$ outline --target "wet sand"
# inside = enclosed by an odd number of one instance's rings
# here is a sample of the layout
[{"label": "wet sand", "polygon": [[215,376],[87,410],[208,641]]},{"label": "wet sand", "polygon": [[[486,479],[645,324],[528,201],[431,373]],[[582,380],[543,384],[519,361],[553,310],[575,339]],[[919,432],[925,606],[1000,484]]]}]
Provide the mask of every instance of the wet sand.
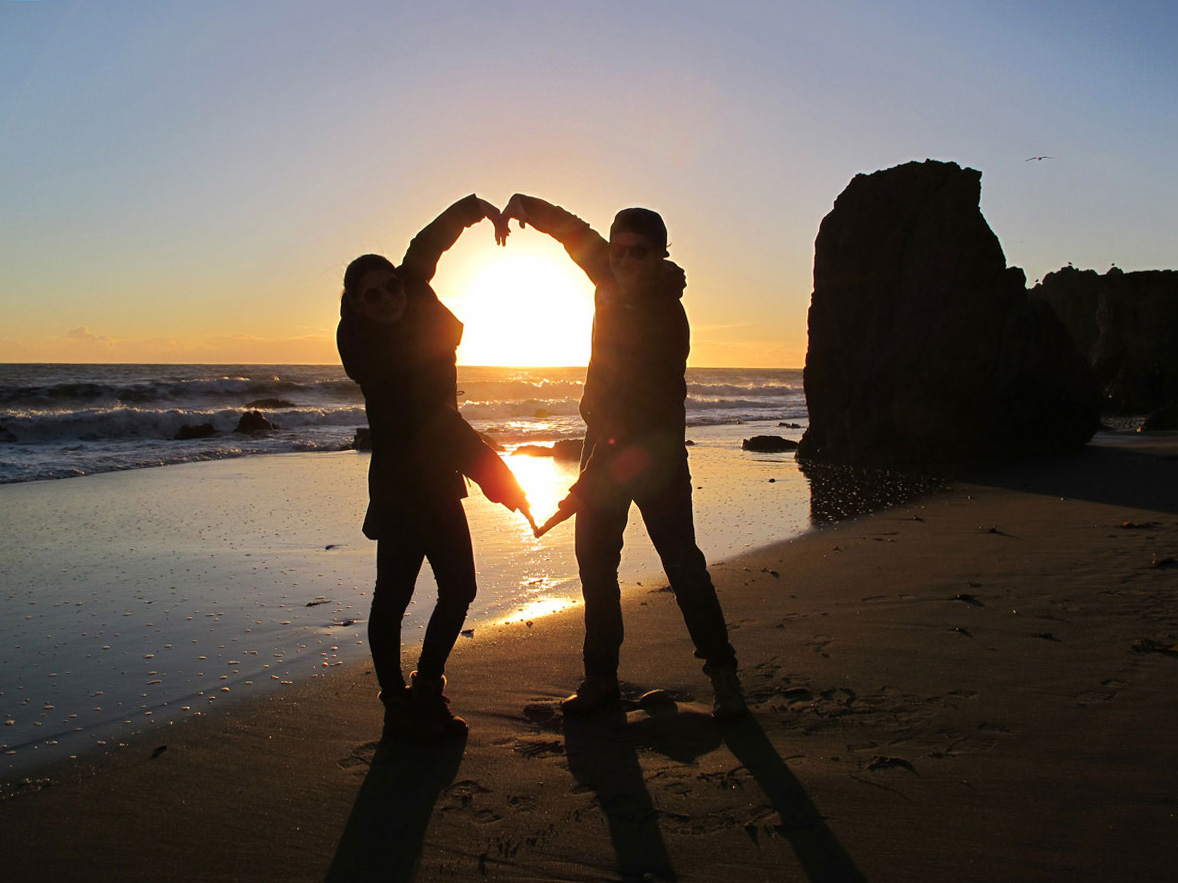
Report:
[{"label": "wet sand", "polygon": [[[368,455],[343,452],[289,454],[186,464],[0,487],[0,783],[27,775],[52,760],[118,744],[130,734],[166,730],[174,721],[216,711],[238,699],[288,687],[367,657],[366,629],[376,546],[361,535]],[[711,562],[803,532],[809,524],[809,484],[790,455],[742,452],[741,437],[772,429],[746,425],[694,426],[691,459],[698,510],[697,535]],[[537,541],[522,517],[488,501],[474,488],[465,503],[475,546],[480,589],[466,622],[481,640],[489,623],[537,618],[580,601],[571,526],[563,526]],[[576,477],[576,465],[546,457],[508,456],[541,519],[553,511]],[[639,582],[660,566],[638,517],[628,528],[622,578]],[[407,642],[420,639],[437,590],[429,566],[423,568],[403,628]]]},{"label": "wet sand", "polygon": [[[1173,878],[1178,825],[1178,436],[1108,436],[1074,456],[991,470],[921,499],[731,559],[713,568],[754,711],[749,719],[720,727],[707,714],[708,690],[670,594],[654,579],[628,593],[622,666],[626,703],[618,712],[579,722],[561,720],[555,704],[579,679],[579,610],[483,631],[457,647],[448,670],[454,707],[472,726],[466,742],[425,747],[375,743],[381,723],[370,666],[354,662],[281,692],[247,699],[68,770],[46,769],[0,801],[0,830],[10,879],[95,880],[610,880],[619,879],[893,881],[1158,880]],[[674,704],[641,709],[636,699],[653,688],[666,690]]]}]

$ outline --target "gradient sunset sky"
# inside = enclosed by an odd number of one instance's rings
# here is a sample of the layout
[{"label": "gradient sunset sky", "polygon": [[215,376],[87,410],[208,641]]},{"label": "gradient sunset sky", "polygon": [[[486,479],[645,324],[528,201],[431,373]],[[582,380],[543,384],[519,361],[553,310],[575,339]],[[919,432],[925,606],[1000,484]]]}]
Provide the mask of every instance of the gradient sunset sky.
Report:
[{"label": "gradient sunset sky", "polygon": [[[638,204],[659,210],[669,223],[672,257],[686,268],[695,366],[798,367],[804,363],[814,241],[821,220],[853,175],[925,158],[955,161],[982,171],[982,209],[1012,265],[1023,267],[1030,282],[1070,262],[1081,268],[1161,269],[1178,267],[1178,4],[1171,2],[596,2],[394,2],[375,0],[0,0],[0,361],[332,363],[342,269],[356,254],[380,250],[398,261],[413,234],[453,201],[473,191],[500,207],[518,190],[564,205],[605,233],[616,209]],[[468,326],[464,363],[512,362],[512,354],[576,365],[587,355],[589,286],[552,242],[531,230],[517,231],[500,251],[487,222],[469,231],[444,260],[434,288]],[[556,347],[552,356],[529,343],[542,336]],[[530,320],[514,333],[506,321]]]}]

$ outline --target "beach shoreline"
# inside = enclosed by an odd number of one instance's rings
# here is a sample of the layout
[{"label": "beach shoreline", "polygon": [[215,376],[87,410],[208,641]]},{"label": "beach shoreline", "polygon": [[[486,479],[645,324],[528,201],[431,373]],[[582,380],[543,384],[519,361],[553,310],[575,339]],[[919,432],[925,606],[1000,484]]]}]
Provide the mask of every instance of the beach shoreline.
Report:
[{"label": "beach shoreline", "polygon": [[[3,515],[0,541],[0,686],[0,782],[32,772],[49,757],[76,755],[235,701],[237,697],[291,686],[316,674],[368,657],[366,630],[376,546],[361,535],[369,455],[356,452],[314,452],[207,461],[0,487]],[[740,450],[742,437],[767,428],[738,424],[695,428],[691,459],[697,505],[696,534],[711,562],[804,530],[809,521],[808,483],[789,454],[756,454]],[[570,525],[537,540],[522,517],[490,502],[473,485],[465,504],[475,549],[479,588],[462,640],[496,622],[534,620],[580,601]],[[576,462],[505,454],[541,518],[553,511],[576,477]],[[658,573],[660,564],[637,516],[627,529],[622,581],[640,583]],[[424,566],[402,628],[406,644],[419,642],[436,592],[430,567]]]},{"label": "beach shoreline", "polygon": [[1075,455],[985,470],[934,494],[731,558],[712,567],[754,713],[747,722],[720,727],[706,714],[709,691],[670,595],[657,585],[636,587],[625,601],[627,632],[621,671],[627,701],[653,688],[668,691],[676,705],[563,725],[554,703],[579,681],[580,611],[482,630],[457,646],[448,668],[454,709],[472,724],[466,744],[413,748],[376,745],[380,720],[371,668],[364,661],[128,742],[127,747],[67,770],[47,768],[0,800],[0,825],[16,878],[142,880],[480,879],[521,880],[608,879],[653,873],[665,879],[1070,880],[1165,879],[1178,829],[1173,728],[1178,721],[1178,602],[1173,561],[1178,557],[1178,436],[1104,436]]}]

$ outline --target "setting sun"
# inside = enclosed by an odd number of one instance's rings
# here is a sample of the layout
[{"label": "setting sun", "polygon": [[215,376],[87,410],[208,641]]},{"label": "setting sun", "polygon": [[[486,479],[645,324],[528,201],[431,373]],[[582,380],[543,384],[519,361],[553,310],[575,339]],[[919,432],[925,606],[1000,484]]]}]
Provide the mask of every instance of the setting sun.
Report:
[{"label": "setting sun", "polygon": [[593,287],[584,274],[561,251],[555,258],[519,249],[514,240],[507,250],[497,251],[487,257],[464,285],[456,287],[456,295],[442,298],[466,326],[457,356],[459,364],[487,366],[582,366],[588,363],[593,309]]}]

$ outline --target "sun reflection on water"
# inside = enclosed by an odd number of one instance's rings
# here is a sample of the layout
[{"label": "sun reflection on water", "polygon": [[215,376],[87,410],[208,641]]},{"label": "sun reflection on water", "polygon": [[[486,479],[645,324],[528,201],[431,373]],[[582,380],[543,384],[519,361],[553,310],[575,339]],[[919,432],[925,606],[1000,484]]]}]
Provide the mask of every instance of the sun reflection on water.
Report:
[{"label": "sun reflection on water", "polygon": [[525,492],[534,515],[540,523],[554,512],[577,477],[577,464],[558,462],[553,457],[522,455],[508,456],[507,463]]}]

